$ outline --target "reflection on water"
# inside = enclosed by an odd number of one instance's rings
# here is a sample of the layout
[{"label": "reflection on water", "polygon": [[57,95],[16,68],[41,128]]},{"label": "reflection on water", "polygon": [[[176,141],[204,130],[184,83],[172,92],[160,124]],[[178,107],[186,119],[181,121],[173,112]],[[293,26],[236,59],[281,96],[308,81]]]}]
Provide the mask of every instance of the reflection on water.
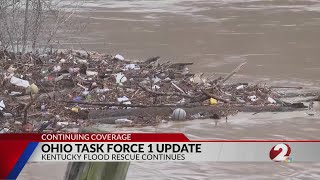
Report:
[{"label": "reflection on water", "polygon": [[[78,16],[85,19],[90,17],[87,31],[78,38],[82,48],[115,54],[120,53],[127,57],[142,59],[157,55],[163,58],[183,62],[190,61],[195,62],[194,71],[202,71],[208,73],[228,73],[238,64],[244,61],[248,62],[241,72],[238,81],[249,81],[247,77],[255,77],[256,82],[264,83],[272,81],[279,85],[295,85],[314,88],[320,84],[320,70],[319,52],[320,40],[319,32],[320,26],[320,2],[316,0],[205,0],[92,0],[84,3]],[[199,120],[187,122],[163,124],[157,127],[147,127],[140,129],[120,129],[122,131],[169,132],[183,132],[191,139],[320,139],[320,115],[308,116],[304,111],[288,113],[260,113],[256,114],[242,113],[229,118],[228,123],[222,120],[216,126],[213,120]],[[146,162],[142,163],[134,162],[129,169],[128,179],[138,180],[195,179],[199,180],[224,179],[304,179],[320,179],[320,164],[310,164],[294,163],[290,164],[264,163],[198,163]],[[40,164],[36,163],[27,165],[19,179],[61,179],[63,175],[64,165],[58,164]],[[78,42],[68,42],[62,39],[61,44],[67,46],[71,44],[77,49]],[[111,126],[99,126],[110,131],[121,131]]]}]

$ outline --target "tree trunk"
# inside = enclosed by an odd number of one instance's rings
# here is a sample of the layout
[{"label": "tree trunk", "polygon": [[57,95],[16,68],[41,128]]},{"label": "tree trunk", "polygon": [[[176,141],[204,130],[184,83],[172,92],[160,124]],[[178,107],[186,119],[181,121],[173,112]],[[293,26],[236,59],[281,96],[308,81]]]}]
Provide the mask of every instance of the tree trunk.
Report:
[{"label": "tree trunk", "polygon": [[25,10],[25,14],[24,27],[22,37],[23,35],[22,44],[22,53],[25,53],[27,44],[27,39],[28,31],[27,33],[28,23],[28,18],[29,4],[29,0],[26,0]]},{"label": "tree trunk", "polygon": [[[131,162],[70,162],[68,165],[65,175],[65,180],[125,180],[130,163]],[[92,133],[96,132],[97,133],[101,133],[102,132],[97,129],[93,129],[85,128],[87,129],[82,129],[81,128],[80,133]]]},{"label": "tree trunk", "polygon": [[41,0],[38,0],[35,4],[36,8],[35,6],[36,18],[34,28],[32,32],[33,33],[32,36],[32,50],[34,51],[36,47],[37,39],[39,35],[41,27],[42,19],[41,20],[42,13],[42,9]]}]

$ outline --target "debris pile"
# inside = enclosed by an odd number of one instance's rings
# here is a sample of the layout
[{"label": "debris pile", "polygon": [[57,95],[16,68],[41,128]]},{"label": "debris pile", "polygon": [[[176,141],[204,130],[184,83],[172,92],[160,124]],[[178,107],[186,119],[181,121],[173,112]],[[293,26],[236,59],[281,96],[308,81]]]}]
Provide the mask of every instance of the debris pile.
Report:
[{"label": "debris pile", "polygon": [[[1,68],[0,73],[1,86],[0,103],[0,133],[9,132],[58,132],[71,127],[87,126],[93,123],[110,123],[128,126],[141,125],[153,125],[170,120],[178,120],[208,118],[220,118],[237,112],[241,109],[254,108],[261,110],[261,106],[267,108],[280,107],[289,107],[293,104],[282,102],[279,95],[273,92],[271,88],[244,83],[232,84],[228,85],[224,84],[229,78],[240,70],[244,63],[239,66],[225,77],[218,77],[214,79],[205,78],[202,72],[194,74],[186,67],[194,63],[180,63],[160,62],[158,57],[153,57],[143,61],[129,60],[118,54],[114,56],[92,52],[58,51],[42,54],[33,53],[19,54],[2,51],[0,55]],[[174,112],[178,108],[182,109]]]}]

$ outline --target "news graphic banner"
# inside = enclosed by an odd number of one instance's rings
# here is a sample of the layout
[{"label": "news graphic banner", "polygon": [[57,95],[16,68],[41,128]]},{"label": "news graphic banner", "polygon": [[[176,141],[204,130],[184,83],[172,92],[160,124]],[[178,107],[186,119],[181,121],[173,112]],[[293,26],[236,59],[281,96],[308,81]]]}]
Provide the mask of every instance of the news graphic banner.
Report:
[{"label": "news graphic banner", "polygon": [[320,141],[297,141],[245,140],[241,141],[205,140],[190,140],[183,134],[160,134],[138,133],[100,133],[78,134],[66,134],[0,134],[0,178],[15,179],[19,174],[27,162],[103,162],[136,161],[192,161],[199,162],[203,161],[220,162],[294,162],[320,162],[320,157],[318,154],[320,151]]}]

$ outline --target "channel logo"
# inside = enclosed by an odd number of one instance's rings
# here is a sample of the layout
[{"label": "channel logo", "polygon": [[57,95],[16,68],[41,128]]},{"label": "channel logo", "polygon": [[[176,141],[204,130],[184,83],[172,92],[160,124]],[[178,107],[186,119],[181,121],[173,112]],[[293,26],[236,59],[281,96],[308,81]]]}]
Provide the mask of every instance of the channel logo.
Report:
[{"label": "channel logo", "polygon": [[272,161],[279,162],[285,162],[289,163],[292,162],[292,158],[290,157],[291,149],[289,145],[284,143],[280,143],[282,144],[278,144],[271,148],[269,155],[269,156]]}]

